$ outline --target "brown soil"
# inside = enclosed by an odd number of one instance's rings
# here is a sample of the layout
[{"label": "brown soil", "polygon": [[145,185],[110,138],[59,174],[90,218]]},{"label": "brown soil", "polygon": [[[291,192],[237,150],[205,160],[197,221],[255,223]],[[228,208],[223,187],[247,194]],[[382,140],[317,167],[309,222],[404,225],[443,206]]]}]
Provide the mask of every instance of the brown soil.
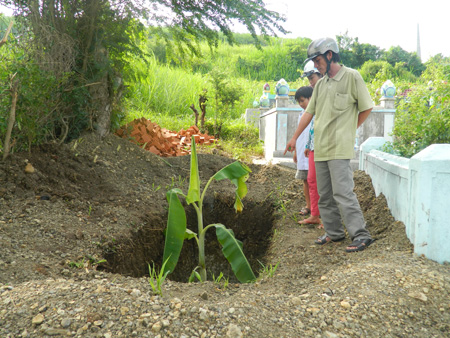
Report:
[{"label": "brown soil", "polygon": [[[163,159],[125,140],[112,135],[101,141],[92,135],[87,135],[70,144],[60,147],[50,144],[35,149],[30,153],[19,153],[0,163],[0,285],[18,285],[27,281],[72,277],[81,265],[85,271],[104,270],[112,280],[115,273],[135,277],[148,276],[148,263],[161,264],[164,241],[163,231],[167,215],[166,191],[171,187],[178,187],[187,192],[189,171],[189,156]],[[245,251],[255,271],[261,270],[260,262],[269,266],[279,262],[275,277],[258,286],[260,292],[294,294],[314,283],[319,289],[321,283],[338,271],[352,271],[355,279],[366,271],[364,267],[369,261],[371,267],[385,265],[394,255],[413,257],[412,246],[406,237],[403,223],[393,220],[383,195],[376,197],[369,177],[363,172],[355,171],[355,189],[369,229],[376,241],[369,249],[357,254],[347,254],[344,250],[351,240],[319,247],[312,242],[323,232],[312,225],[300,227],[296,221],[301,219],[297,213],[304,205],[301,183],[294,179],[294,171],[286,167],[251,165],[252,172],[247,183],[249,193],[244,200],[244,212],[240,214],[233,212],[234,186],[228,182],[213,183],[205,200],[205,224],[222,223],[234,230],[237,238],[243,241]],[[222,257],[211,230],[207,250],[209,275],[222,273],[234,280],[226,261]],[[217,171],[234,160],[217,154],[199,154],[200,179],[205,182]],[[195,242],[186,243],[176,274],[168,277],[174,281],[185,282],[196,263]],[[447,317],[450,309],[448,284],[447,286],[427,296],[446,299],[441,305],[429,301],[430,315],[443,314],[435,308],[442,306]],[[448,267],[418,257],[428,267],[450,274]],[[199,293],[195,285],[180,283],[179,294]],[[188,208],[188,224],[195,231],[195,214]],[[436,329],[438,333],[449,329],[448,321]],[[33,173],[24,172],[27,162],[35,169]],[[427,305],[417,304],[418,313]],[[405,291],[398,290],[398,298]]]}]

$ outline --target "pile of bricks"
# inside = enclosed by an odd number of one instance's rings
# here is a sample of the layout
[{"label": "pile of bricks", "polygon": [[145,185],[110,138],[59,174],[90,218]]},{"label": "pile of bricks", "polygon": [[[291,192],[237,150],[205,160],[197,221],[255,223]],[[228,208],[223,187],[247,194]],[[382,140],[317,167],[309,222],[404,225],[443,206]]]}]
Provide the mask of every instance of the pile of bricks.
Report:
[{"label": "pile of bricks", "polygon": [[114,133],[120,137],[125,138],[151,152],[162,157],[169,157],[186,155],[190,153],[191,137],[195,139],[196,144],[212,144],[216,141],[214,137],[207,134],[201,134],[197,126],[191,126],[186,130],[182,129],[178,132],[175,132],[162,128],[149,120],[144,118],[139,118],[123,126]]}]

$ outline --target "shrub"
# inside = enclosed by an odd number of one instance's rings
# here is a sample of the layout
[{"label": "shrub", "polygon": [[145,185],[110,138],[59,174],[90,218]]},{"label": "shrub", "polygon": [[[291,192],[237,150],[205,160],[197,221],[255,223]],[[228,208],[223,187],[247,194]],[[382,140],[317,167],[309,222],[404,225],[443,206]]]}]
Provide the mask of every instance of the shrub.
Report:
[{"label": "shrub", "polygon": [[18,97],[16,109],[16,117],[12,135],[14,147],[11,151],[29,149],[33,145],[57,139],[63,140],[77,137],[84,126],[79,123],[80,116],[83,112],[74,108],[72,97],[79,96],[79,102],[85,99],[85,88],[68,88],[68,80],[71,76],[70,72],[57,77],[47,70],[43,69],[41,64],[37,63],[35,59],[29,57],[22,46],[17,41],[13,40],[0,50],[2,61],[0,67],[0,140],[4,139],[6,128],[6,124],[11,108],[11,98],[9,89],[12,75],[14,74],[14,80],[18,80]]},{"label": "shrub", "polygon": [[410,157],[416,154],[431,144],[442,143],[450,143],[450,89],[448,83],[450,71],[450,67],[447,65],[447,80],[439,80],[434,82],[431,88],[429,84],[419,84],[414,86],[406,99],[400,100],[397,109],[393,131],[394,138],[392,144],[387,146],[392,147],[393,151],[404,157]]}]

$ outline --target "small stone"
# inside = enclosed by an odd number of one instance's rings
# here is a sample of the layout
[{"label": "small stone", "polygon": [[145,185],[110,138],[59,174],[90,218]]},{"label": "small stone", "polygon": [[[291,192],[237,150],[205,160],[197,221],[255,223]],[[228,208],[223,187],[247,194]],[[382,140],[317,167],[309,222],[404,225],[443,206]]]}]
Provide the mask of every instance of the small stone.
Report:
[{"label": "small stone", "polygon": [[70,332],[66,330],[62,329],[50,328],[48,328],[44,330],[44,333],[49,336],[68,336]]},{"label": "small stone", "polygon": [[204,320],[203,321],[208,319],[208,311],[202,308],[200,308],[199,312],[200,312],[199,316],[200,320]]},{"label": "small stone", "polygon": [[160,331],[162,327],[161,322],[157,321],[159,322],[157,322],[153,324],[151,330],[152,328],[152,331],[157,333],[158,332]]},{"label": "small stone", "polygon": [[227,329],[226,337],[229,338],[242,338],[243,336],[241,329],[236,325],[234,324],[230,324]]},{"label": "small stone", "polygon": [[122,315],[126,315],[129,311],[129,308],[127,307],[121,307],[120,310]]},{"label": "small stone", "polygon": [[344,308],[346,309],[350,309],[351,308],[351,304],[349,302],[345,301],[341,301],[340,305]]},{"label": "small stone", "polygon": [[321,311],[320,310],[319,308],[307,308],[307,311],[312,313],[315,314]]},{"label": "small stone", "polygon": [[130,294],[135,297],[139,297],[141,295],[141,291],[138,289],[133,289]]},{"label": "small stone", "polygon": [[69,318],[64,318],[63,320],[62,318],[61,325],[63,328],[67,328],[70,327],[71,323],[71,319]]},{"label": "small stone", "polygon": [[35,316],[32,320],[32,324],[37,325],[41,325],[44,320],[44,316],[41,314],[39,314]]},{"label": "small stone", "polygon": [[426,301],[428,300],[426,295],[420,292],[412,292],[407,294],[411,297],[417,299],[424,302],[428,302]]},{"label": "small stone", "polygon": [[208,300],[208,294],[205,292],[204,292],[201,294],[201,298],[204,300]]},{"label": "small stone", "polygon": [[298,297],[293,297],[291,300],[291,301],[294,306],[302,304],[301,303],[301,299]]},{"label": "small stone", "polygon": [[30,174],[35,172],[35,170],[31,163],[27,163],[25,167],[25,173],[29,173]]}]

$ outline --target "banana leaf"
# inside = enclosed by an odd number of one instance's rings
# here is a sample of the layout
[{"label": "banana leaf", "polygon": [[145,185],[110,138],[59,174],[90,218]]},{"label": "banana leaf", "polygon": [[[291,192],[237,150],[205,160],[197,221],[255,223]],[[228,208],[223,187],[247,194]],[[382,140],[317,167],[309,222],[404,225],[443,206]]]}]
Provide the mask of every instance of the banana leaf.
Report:
[{"label": "banana leaf", "polygon": [[186,226],[187,224],[185,211],[178,197],[177,193],[180,189],[173,189],[168,191],[166,195],[169,205],[167,226],[165,234],[166,235],[163,257],[163,262],[166,262],[165,271],[173,272],[175,268],[179,258],[186,234]]},{"label": "banana leaf", "polygon": [[186,202],[189,204],[200,201],[200,182],[198,166],[198,160],[196,152],[195,139],[194,137],[191,137],[191,148],[190,171],[190,177],[188,195],[187,193]]},{"label": "banana leaf", "polygon": [[222,224],[215,224],[216,230],[216,234],[219,242],[222,246],[222,251],[224,255],[229,262],[236,277],[242,283],[253,282],[256,278],[246,257],[242,250],[243,246],[242,242],[236,239],[232,230],[228,229]]},{"label": "banana leaf", "polygon": [[234,206],[237,212],[241,212],[243,210],[243,206],[242,199],[246,196],[247,192],[247,187],[245,183],[251,171],[249,167],[242,163],[236,161],[227,166],[223,168],[214,175],[213,178],[218,181],[225,179],[229,179],[236,187],[235,193],[236,197]]}]

